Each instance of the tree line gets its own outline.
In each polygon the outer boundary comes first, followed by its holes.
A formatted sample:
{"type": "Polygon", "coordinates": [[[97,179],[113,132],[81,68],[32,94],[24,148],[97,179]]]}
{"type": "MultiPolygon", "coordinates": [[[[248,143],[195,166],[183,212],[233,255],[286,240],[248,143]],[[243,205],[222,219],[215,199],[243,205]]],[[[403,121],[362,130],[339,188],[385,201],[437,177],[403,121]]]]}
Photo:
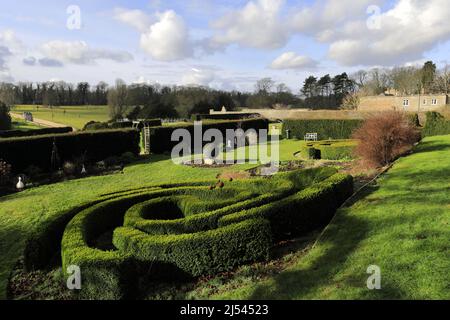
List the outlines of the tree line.
{"type": "Polygon", "coordinates": [[[296,94],[284,83],[277,83],[270,78],[264,78],[257,81],[252,92],[216,90],[208,87],[194,86],[167,86],[156,84],[128,84],[119,79],[111,86],[104,82],[94,85],[84,82],[73,84],[62,81],[56,82],[32,83],[21,82],[16,84],[0,83],[0,100],[8,106],[18,104],[41,105],[52,107],[86,105],[108,105],[112,119],[129,118],[187,118],[196,113],[208,113],[211,108],[220,109],[223,105],[229,110],[244,108],[298,108],[325,109],[354,108],[357,104],[360,96],[384,94],[390,90],[402,95],[424,93],[449,93],[450,83],[450,69],[448,65],[439,71],[431,60],[420,67],[375,68],[368,70],[362,70],[349,75],[345,73],[332,76],[328,74],[319,77],[310,76],[305,79],[296,94]]]}

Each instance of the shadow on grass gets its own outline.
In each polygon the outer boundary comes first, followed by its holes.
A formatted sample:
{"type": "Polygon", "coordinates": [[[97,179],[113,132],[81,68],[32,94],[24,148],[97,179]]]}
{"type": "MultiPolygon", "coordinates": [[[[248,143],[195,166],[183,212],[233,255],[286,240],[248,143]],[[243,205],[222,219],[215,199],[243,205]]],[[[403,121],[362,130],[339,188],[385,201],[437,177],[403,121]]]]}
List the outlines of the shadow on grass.
{"type": "MultiPolygon", "coordinates": [[[[368,275],[365,268],[339,279],[338,275],[347,268],[352,268],[348,264],[349,258],[366,238],[370,229],[367,221],[360,217],[349,215],[349,207],[338,210],[336,215],[319,240],[318,246],[312,249],[300,262],[303,267],[285,271],[274,277],[272,282],[257,285],[248,299],[297,299],[314,298],[318,296],[327,297],[327,288],[338,291],[344,287],[346,294],[353,291],[358,291],[358,299],[381,299],[387,297],[391,299],[400,299],[403,295],[403,291],[388,284],[384,284],[382,292],[377,290],[368,290],[366,286],[368,275]]],[[[366,198],[378,189],[378,184],[366,188],[348,205],[350,206],[359,201],[366,198]]]]}
{"type": "Polygon", "coordinates": [[[446,150],[450,151],[450,144],[448,143],[444,143],[437,141],[423,141],[413,150],[415,154],[421,153],[425,153],[439,151],[446,151],[446,150]]]}

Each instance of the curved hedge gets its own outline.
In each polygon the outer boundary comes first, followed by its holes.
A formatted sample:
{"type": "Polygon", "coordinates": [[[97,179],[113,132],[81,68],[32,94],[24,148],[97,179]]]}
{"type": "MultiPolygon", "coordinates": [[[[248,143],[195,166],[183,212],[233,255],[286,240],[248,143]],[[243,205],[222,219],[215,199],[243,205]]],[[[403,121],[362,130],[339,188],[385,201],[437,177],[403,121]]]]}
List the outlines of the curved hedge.
{"type": "Polygon", "coordinates": [[[48,233],[43,233],[27,246],[27,265],[41,266],[51,250],[43,250],[46,244],[58,242],[58,233],[62,233],[61,252],[63,270],[72,265],[80,266],[82,281],[81,298],[110,299],[120,299],[133,297],[138,293],[140,286],[154,279],[181,277],[193,277],[231,270],[241,264],[268,259],[274,241],[304,234],[326,224],[331,218],[336,210],[352,192],[352,177],[338,174],[332,168],[317,168],[305,170],[283,173],[270,178],[258,178],[227,182],[223,188],[210,189],[211,182],[200,182],[189,185],[173,185],[155,186],[106,195],[94,202],[82,205],[79,209],[66,212],[48,233]],[[40,254],[32,255],[33,243],[40,244],[34,246],[40,254]]]}

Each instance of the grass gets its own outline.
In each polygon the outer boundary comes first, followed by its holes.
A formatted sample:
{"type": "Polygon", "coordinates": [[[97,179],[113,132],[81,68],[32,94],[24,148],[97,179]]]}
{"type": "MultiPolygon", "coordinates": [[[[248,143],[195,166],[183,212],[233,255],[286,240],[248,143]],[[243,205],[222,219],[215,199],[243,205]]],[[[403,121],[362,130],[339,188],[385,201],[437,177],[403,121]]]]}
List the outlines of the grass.
{"type": "Polygon", "coordinates": [[[18,105],[13,107],[11,111],[16,113],[31,112],[35,118],[54,122],[71,126],[79,130],[82,129],[87,122],[92,121],[106,122],[110,119],[109,114],[108,106],[70,106],[47,108],[49,107],[26,105],[18,105]]]}
{"type": "Polygon", "coordinates": [[[450,171],[450,136],[438,136],[425,139],[410,156],[403,158],[356,202],[348,208],[341,209],[321,236],[312,250],[304,257],[298,259],[293,265],[277,275],[261,281],[256,280],[233,289],[221,290],[210,298],[219,299],[450,299],[449,277],[450,261],[448,254],[450,245],[449,231],[450,215],[450,181],[447,176],[450,171]],[[378,265],[381,270],[381,290],[367,290],[366,283],[369,276],[366,272],[369,265],[378,265]]]}
{"type": "Polygon", "coordinates": [[[32,123],[28,122],[24,120],[12,118],[12,129],[15,130],[29,130],[40,129],[44,127],[41,127],[32,123]]]}

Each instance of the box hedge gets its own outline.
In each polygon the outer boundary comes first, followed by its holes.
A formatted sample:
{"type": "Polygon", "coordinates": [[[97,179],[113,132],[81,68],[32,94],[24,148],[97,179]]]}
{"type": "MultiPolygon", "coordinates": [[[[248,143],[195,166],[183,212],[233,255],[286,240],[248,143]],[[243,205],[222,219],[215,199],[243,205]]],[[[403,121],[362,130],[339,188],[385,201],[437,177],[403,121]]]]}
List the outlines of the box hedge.
{"type": "Polygon", "coordinates": [[[61,161],[72,161],[78,157],[85,155],[88,162],[95,162],[100,161],[112,156],[118,156],[128,152],[138,155],[140,151],[139,141],[140,137],[139,131],[132,129],[122,129],[120,130],[112,130],[89,132],[79,132],[62,134],[0,139],[0,157],[12,165],[12,170],[17,173],[32,165],[36,166],[44,170],[49,170],[51,167],[51,157],[53,146],[54,142],[57,148],[59,157],[61,161]]]}
{"type": "Polygon", "coordinates": [[[59,134],[68,133],[73,131],[73,127],[59,127],[57,128],[47,128],[28,130],[12,130],[0,131],[0,138],[25,137],[30,136],[46,135],[51,134],[59,134]]]}
{"type": "Polygon", "coordinates": [[[286,135],[286,130],[290,130],[290,137],[296,137],[302,140],[307,133],[318,133],[318,140],[335,139],[349,139],[355,129],[359,128],[362,124],[364,120],[333,120],[284,120],[282,133],[284,138],[286,135]]]}
{"type": "MultiPolygon", "coordinates": [[[[61,244],[61,251],[63,271],[72,265],[80,266],[82,281],[81,298],[110,299],[120,299],[134,297],[141,283],[148,283],[149,279],[184,277],[193,277],[231,270],[241,264],[268,259],[273,241],[301,235],[327,223],[338,208],[352,192],[352,177],[335,173],[333,168],[317,168],[278,174],[270,179],[260,178],[233,182],[225,185],[224,190],[208,190],[208,181],[192,186],[164,185],[125,191],[121,193],[105,195],[99,202],[84,206],[76,213],[70,212],[65,219],[74,216],[65,228],[61,244]],[[107,236],[113,245],[113,250],[98,247],[98,239],[107,236]],[[229,200],[234,198],[243,200],[232,204],[229,200]],[[194,205],[187,206],[193,199],[194,205]],[[217,203],[211,206],[207,202],[217,203]]],[[[54,236],[38,243],[49,243],[54,236]]],[[[64,223],[58,223],[58,230],[64,223]]]]}
{"type": "MultiPolygon", "coordinates": [[[[186,129],[191,135],[192,139],[192,150],[194,150],[194,124],[188,123],[174,126],[168,126],[154,127],[150,128],[150,151],[153,153],[160,153],[171,152],[173,148],[180,142],[178,141],[171,141],[173,132],[178,129],[186,129]]],[[[259,129],[268,129],[268,119],[247,119],[245,120],[223,121],[205,121],[202,126],[203,133],[209,129],[216,129],[220,130],[225,138],[227,129],[231,129],[235,130],[240,128],[246,131],[250,129],[255,129],[259,135],[259,129]]],[[[203,142],[204,145],[209,142],[203,142]]]]}
{"type": "Polygon", "coordinates": [[[270,221],[274,239],[285,239],[294,236],[302,235],[328,223],[333,216],[336,210],[353,192],[353,181],[352,176],[337,174],[322,182],[305,189],[289,197],[258,207],[225,216],[219,220],[219,226],[223,226],[236,223],[248,219],[264,218],[270,221]]]}
{"type": "Polygon", "coordinates": [[[113,239],[114,244],[120,251],[128,253],[139,260],[160,262],[170,264],[176,267],[181,274],[194,277],[202,275],[208,275],[231,270],[237,266],[250,262],[269,259],[269,250],[272,244],[269,222],[263,219],[253,219],[211,230],[191,234],[169,235],[151,235],[132,228],[124,227],[115,229],[113,239]]]}

